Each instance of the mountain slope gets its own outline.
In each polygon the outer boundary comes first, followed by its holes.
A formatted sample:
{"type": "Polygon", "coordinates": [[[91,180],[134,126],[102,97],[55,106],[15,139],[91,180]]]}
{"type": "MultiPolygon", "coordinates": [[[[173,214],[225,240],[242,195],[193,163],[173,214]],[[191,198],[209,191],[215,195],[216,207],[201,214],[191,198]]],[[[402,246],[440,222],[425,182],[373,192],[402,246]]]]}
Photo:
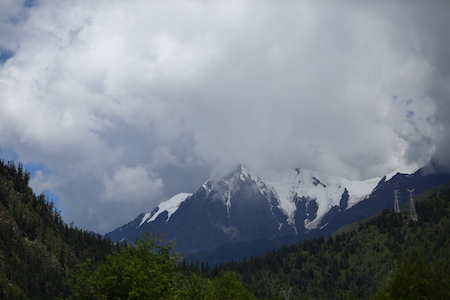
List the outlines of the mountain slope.
{"type": "MultiPolygon", "coordinates": [[[[450,179],[450,175],[424,175],[422,170],[411,175],[397,174],[388,180],[384,178],[376,178],[364,181],[353,181],[302,168],[298,168],[281,174],[266,174],[262,177],[252,172],[245,165],[241,165],[219,181],[208,180],[193,194],[180,194],[162,203],[150,213],[142,213],[136,219],[106,235],[114,241],[126,240],[130,242],[141,237],[146,232],[163,233],[168,240],[177,240],[177,249],[187,255],[196,252],[217,247],[229,243],[239,243],[248,241],[285,239],[273,243],[274,245],[288,243],[317,235],[329,235],[344,224],[369,217],[378,213],[384,209],[392,206],[394,189],[402,189],[403,200],[407,200],[406,188],[416,188],[417,193],[450,179]]],[[[256,252],[263,251],[266,247],[257,247],[256,252]]]]}
{"type": "Polygon", "coordinates": [[[423,259],[428,268],[426,275],[422,269],[412,268],[409,273],[399,274],[403,279],[403,285],[396,288],[410,290],[410,296],[400,299],[448,299],[450,288],[450,189],[438,193],[416,204],[419,222],[408,221],[408,212],[396,213],[386,209],[380,215],[360,224],[358,228],[332,236],[326,239],[322,237],[283,247],[260,257],[252,257],[244,261],[218,265],[211,269],[207,265],[202,269],[211,276],[230,270],[240,273],[247,288],[255,292],[258,298],[280,299],[280,289],[291,290],[291,299],[367,299],[377,292],[389,278],[389,274],[396,269],[396,265],[405,265],[416,266],[417,261],[423,259]],[[415,297],[413,290],[421,295],[415,297]],[[431,285],[438,290],[430,290],[431,285]]]}
{"type": "Polygon", "coordinates": [[[328,225],[320,229],[311,230],[303,234],[281,238],[268,240],[257,240],[232,244],[230,243],[208,250],[190,254],[186,256],[187,260],[193,262],[200,261],[207,262],[211,265],[228,262],[233,260],[237,261],[254,256],[262,255],[283,245],[287,245],[320,236],[328,236],[346,224],[366,219],[380,213],[387,208],[392,209],[394,200],[393,193],[394,190],[399,190],[401,197],[401,203],[407,202],[409,198],[407,190],[414,188],[417,195],[432,188],[450,180],[450,174],[432,174],[428,175],[422,168],[413,174],[397,174],[386,182],[384,177],[375,188],[370,196],[346,210],[341,210],[337,207],[332,208],[322,221],[328,225]]]}
{"type": "Polygon", "coordinates": [[[62,221],[61,217],[54,207],[52,202],[48,201],[43,194],[36,196],[28,186],[29,174],[23,170],[20,164],[16,167],[13,162],[5,163],[0,159],[0,299],[59,299],[68,295],[69,290],[65,283],[74,267],[88,258],[98,261],[102,259],[115,248],[110,241],[89,232],[70,227],[62,221]]]}
{"type": "Polygon", "coordinates": [[[219,181],[208,180],[193,194],[180,194],[162,203],[150,213],[140,214],[136,219],[105,235],[115,241],[138,239],[145,231],[164,233],[168,239],[177,240],[178,249],[186,254],[220,245],[229,242],[238,242],[259,239],[271,239],[286,236],[302,234],[323,225],[322,221],[331,209],[342,206],[343,211],[364,199],[376,185],[379,179],[362,182],[353,182],[340,178],[301,168],[281,174],[269,174],[269,180],[251,172],[244,164],[239,167],[219,181]]]}

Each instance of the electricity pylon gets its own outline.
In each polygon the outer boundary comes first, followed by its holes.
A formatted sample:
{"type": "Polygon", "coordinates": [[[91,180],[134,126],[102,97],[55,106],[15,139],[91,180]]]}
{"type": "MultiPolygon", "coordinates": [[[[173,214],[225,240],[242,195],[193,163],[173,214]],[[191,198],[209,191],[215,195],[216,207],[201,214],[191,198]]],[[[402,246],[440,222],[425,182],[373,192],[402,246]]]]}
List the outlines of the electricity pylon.
{"type": "Polygon", "coordinates": [[[402,197],[398,194],[399,190],[394,190],[394,212],[399,213],[400,213],[399,201],[399,197],[400,198],[402,197]]]}
{"type": "Polygon", "coordinates": [[[418,221],[418,217],[416,211],[414,203],[413,196],[414,189],[410,190],[408,188],[408,191],[410,195],[410,214],[409,219],[413,221],[418,221]]]}

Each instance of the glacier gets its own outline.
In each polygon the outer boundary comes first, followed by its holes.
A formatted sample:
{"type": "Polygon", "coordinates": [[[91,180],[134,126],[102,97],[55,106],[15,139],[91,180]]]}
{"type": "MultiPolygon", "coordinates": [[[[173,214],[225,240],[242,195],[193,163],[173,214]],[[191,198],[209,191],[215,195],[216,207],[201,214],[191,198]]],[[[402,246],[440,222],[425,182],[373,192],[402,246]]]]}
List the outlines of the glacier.
{"type": "Polygon", "coordinates": [[[288,218],[288,223],[292,225],[295,223],[294,216],[297,208],[295,200],[301,198],[311,201],[315,201],[318,207],[316,217],[305,224],[305,229],[316,229],[323,217],[334,206],[338,206],[343,194],[346,189],[349,195],[349,197],[347,209],[368,197],[380,181],[381,177],[378,177],[363,181],[352,181],[341,177],[333,176],[320,172],[304,168],[298,168],[280,173],[272,172],[264,174],[264,181],[268,187],[272,187],[274,193],[276,194],[279,201],[279,207],[285,214],[288,218]]]}

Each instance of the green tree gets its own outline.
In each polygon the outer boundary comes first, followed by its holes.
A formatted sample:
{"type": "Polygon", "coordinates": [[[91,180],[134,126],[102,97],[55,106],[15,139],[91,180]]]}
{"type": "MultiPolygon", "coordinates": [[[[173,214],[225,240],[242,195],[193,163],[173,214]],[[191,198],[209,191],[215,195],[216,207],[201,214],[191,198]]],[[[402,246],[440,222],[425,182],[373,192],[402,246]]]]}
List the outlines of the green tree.
{"type": "Polygon", "coordinates": [[[387,300],[394,299],[399,300],[406,299],[410,300],[429,299],[431,300],[450,299],[450,266],[447,260],[441,259],[436,260],[432,262],[427,262],[423,256],[415,257],[411,256],[398,262],[398,266],[389,279],[387,283],[373,298],[375,300],[387,300]]]}
{"type": "Polygon", "coordinates": [[[176,295],[174,299],[205,300],[214,300],[218,299],[225,300],[248,300],[255,299],[254,295],[244,287],[242,283],[233,272],[226,272],[219,276],[211,280],[205,278],[194,272],[183,278],[182,287],[176,295]]]}
{"type": "Polygon", "coordinates": [[[216,278],[212,281],[212,285],[214,293],[213,298],[209,299],[221,299],[225,300],[242,299],[255,299],[252,293],[245,289],[242,283],[237,278],[235,273],[231,272],[227,272],[216,278]]]}
{"type": "Polygon", "coordinates": [[[176,256],[170,253],[172,246],[171,244],[163,244],[162,239],[158,237],[150,237],[139,240],[136,244],[136,247],[130,246],[123,247],[116,254],[112,254],[107,257],[105,262],[95,266],[92,261],[88,261],[82,264],[71,280],[70,283],[73,293],[69,299],[174,299],[176,292],[176,285],[179,280],[179,272],[177,271],[176,256]]]}
{"type": "Polygon", "coordinates": [[[68,299],[106,299],[110,300],[119,299],[183,299],[206,300],[226,299],[240,300],[255,299],[252,293],[247,291],[234,272],[225,272],[220,276],[210,279],[203,277],[197,270],[183,271],[178,262],[178,255],[172,254],[172,243],[164,243],[160,237],[148,237],[138,241],[135,246],[124,246],[117,253],[109,255],[104,262],[96,265],[90,260],[83,263],[73,275],[69,283],[72,288],[72,294],[68,299]]]}

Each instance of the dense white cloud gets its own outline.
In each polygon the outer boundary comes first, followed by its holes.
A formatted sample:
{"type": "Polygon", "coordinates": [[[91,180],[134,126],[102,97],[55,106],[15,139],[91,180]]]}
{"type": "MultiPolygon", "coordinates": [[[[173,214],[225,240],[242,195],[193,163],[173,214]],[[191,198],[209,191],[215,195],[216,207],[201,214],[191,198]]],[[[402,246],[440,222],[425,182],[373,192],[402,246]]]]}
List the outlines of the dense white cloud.
{"type": "Polygon", "coordinates": [[[106,178],[105,183],[105,189],[102,195],[101,199],[105,201],[116,201],[124,203],[124,205],[136,203],[141,203],[147,200],[150,195],[158,196],[162,194],[163,186],[162,180],[153,172],[148,170],[143,166],[141,165],[134,168],[129,168],[121,165],[117,170],[114,171],[112,178],[106,178]]]}
{"type": "Polygon", "coordinates": [[[241,161],[256,169],[282,169],[303,166],[355,179],[360,179],[383,175],[397,169],[409,169],[424,165],[433,155],[442,162],[450,165],[449,144],[449,116],[450,44],[445,30],[450,24],[449,5],[439,1],[423,2],[405,1],[277,1],[65,1],[41,0],[27,8],[18,1],[2,2],[0,12],[0,51],[12,52],[14,56],[5,55],[0,70],[0,149],[13,149],[21,162],[44,163],[52,172],[36,172],[32,181],[36,188],[49,189],[59,196],[65,220],[102,233],[128,221],[142,211],[150,211],[159,202],[179,192],[191,192],[209,176],[220,176],[241,161]]]}

